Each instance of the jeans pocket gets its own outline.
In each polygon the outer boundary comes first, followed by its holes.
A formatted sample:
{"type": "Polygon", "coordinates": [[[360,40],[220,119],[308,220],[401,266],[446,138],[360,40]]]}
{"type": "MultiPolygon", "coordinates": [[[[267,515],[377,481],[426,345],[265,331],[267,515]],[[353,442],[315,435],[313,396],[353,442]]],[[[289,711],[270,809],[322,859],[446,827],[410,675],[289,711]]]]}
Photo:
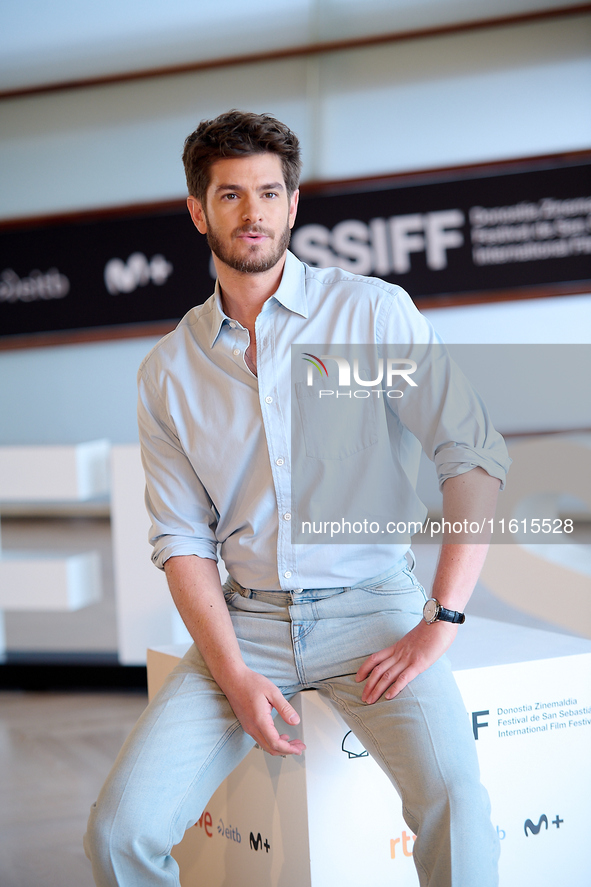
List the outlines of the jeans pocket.
{"type": "Polygon", "coordinates": [[[378,595],[385,595],[408,594],[419,592],[426,598],[426,594],[424,589],[408,567],[389,576],[381,576],[375,581],[371,581],[361,584],[359,587],[371,594],[378,595]]]}

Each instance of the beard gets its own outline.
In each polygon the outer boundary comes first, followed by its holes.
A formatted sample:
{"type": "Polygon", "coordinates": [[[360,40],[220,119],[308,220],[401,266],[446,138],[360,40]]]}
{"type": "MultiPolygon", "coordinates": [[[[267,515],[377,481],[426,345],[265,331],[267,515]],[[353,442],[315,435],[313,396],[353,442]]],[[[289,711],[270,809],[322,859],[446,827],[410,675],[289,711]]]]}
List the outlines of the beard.
{"type": "MultiPolygon", "coordinates": [[[[213,254],[226,265],[242,273],[253,274],[264,272],[274,267],[283,256],[289,245],[291,234],[291,230],[288,223],[277,242],[271,241],[268,244],[270,251],[263,255],[257,254],[261,250],[259,245],[250,246],[251,257],[245,257],[232,249],[232,245],[224,243],[210,226],[206,217],[208,228],[206,236],[207,242],[213,254]]],[[[257,226],[248,225],[235,230],[234,235],[242,233],[260,233],[269,236],[269,232],[257,226]]]]}

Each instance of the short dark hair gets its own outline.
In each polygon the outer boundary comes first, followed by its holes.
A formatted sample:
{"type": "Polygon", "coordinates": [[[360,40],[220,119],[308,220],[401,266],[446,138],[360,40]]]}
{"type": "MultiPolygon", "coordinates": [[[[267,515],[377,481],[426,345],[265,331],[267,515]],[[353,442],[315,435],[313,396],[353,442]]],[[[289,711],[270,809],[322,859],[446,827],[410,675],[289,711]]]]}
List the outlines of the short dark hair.
{"type": "Polygon", "coordinates": [[[286,125],[269,115],[244,112],[233,109],[212,120],[203,120],[194,132],[186,138],[182,156],[189,194],[196,198],[203,204],[210,181],[210,167],[218,160],[230,157],[237,157],[269,152],[278,155],[281,161],[286,188],[289,197],[298,188],[301,166],[299,139],[286,125]]]}

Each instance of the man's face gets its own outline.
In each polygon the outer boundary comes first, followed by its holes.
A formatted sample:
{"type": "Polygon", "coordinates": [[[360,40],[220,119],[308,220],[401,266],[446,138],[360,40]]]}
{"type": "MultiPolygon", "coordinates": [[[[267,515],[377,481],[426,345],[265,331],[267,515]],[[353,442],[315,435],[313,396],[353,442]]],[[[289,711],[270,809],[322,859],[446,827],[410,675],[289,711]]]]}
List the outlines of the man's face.
{"type": "Polygon", "coordinates": [[[297,190],[289,199],[286,190],[281,161],[277,155],[267,152],[243,157],[222,159],[214,163],[210,171],[210,179],[204,207],[195,197],[188,197],[188,205],[193,221],[200,232],[206,234],[209,246],[218,260],[230,267],[243,273],[261,273],[274,267],[283,256],[289,243],[291,229],[295,221],[298,198],[297,190]]]}

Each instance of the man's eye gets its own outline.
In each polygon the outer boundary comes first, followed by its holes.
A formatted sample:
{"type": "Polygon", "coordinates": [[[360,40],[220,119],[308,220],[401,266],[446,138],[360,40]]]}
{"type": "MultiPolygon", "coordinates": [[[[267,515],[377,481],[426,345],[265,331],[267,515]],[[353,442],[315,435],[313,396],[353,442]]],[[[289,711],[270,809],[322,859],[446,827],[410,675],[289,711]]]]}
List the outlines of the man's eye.
{"type": "Polygon", "coordinates": [[[278,196],[276,192],[267,192],[265,195],[265,197],[270,198],[272,199],[277,197],[278,196]]]}
{"type": "Polygon", "coordinates": [[[226,200],[233,200],[238,197],[237,196],[235,193],[228,193],[224,195],[223,194],[223,199],[226,200]]]}

